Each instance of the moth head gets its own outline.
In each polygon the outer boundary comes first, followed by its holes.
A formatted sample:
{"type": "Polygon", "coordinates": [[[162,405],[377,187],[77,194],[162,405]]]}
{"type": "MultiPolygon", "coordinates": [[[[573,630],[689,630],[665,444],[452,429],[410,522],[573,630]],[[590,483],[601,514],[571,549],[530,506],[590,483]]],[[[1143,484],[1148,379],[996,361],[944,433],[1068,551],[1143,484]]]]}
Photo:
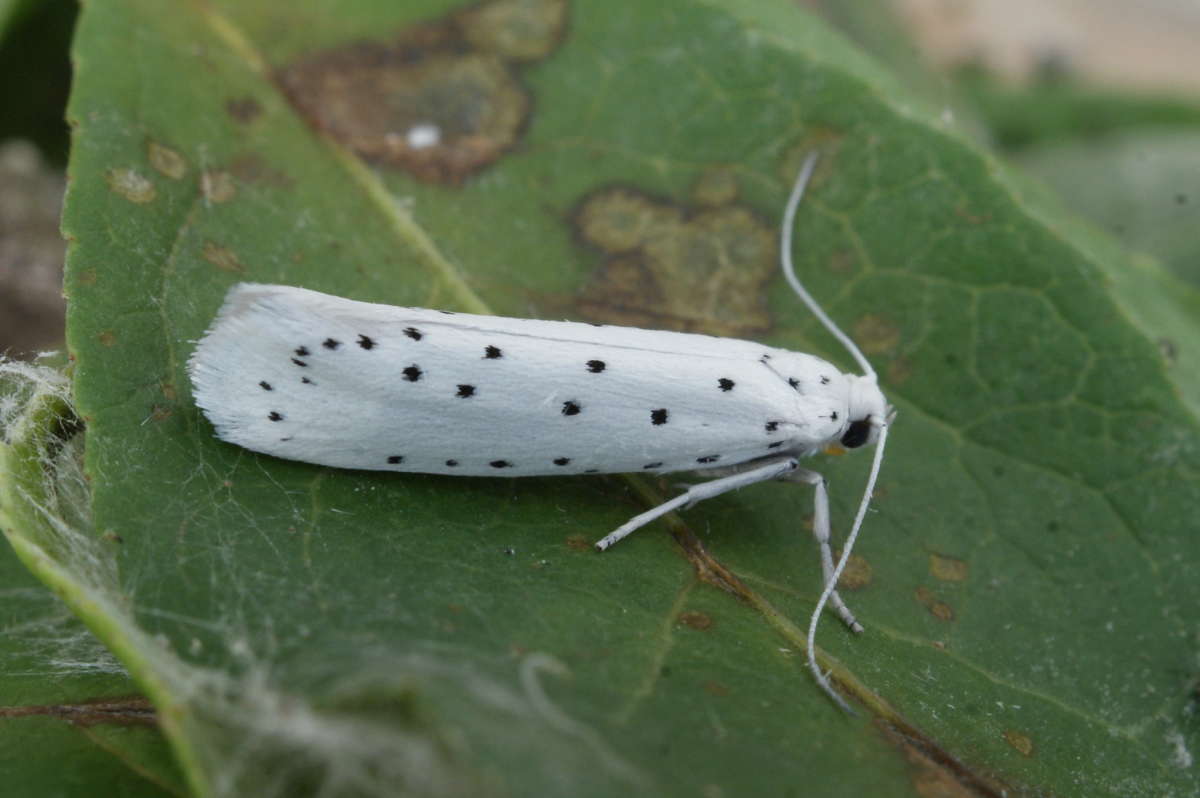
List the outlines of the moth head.
{"type": "Polygon", "coordinates": [[[865,376],[847,375],[849,382],[848,412],[849,420],[840,438],[840,444],[849,450],[876,443],[881,427],[890,420],[894,412],[887,402],[879,388],[874,375],[865,376]]]}

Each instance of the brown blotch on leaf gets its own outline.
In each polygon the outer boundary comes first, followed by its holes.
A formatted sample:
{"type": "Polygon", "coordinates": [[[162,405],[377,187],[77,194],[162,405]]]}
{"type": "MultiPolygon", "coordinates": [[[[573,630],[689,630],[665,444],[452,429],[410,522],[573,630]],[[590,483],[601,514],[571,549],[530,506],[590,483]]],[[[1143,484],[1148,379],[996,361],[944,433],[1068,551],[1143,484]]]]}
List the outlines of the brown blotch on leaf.
{"type": "Polygon", "coordinates": [[[679,207],[628,188],[610,187],[588,195],[576,208],[572,218],[579,238],[602,252],[605,259],[578,301],[579,312],[590,318],[638,326],[742,336],[761,334],[770,328],[764,288],[775,275],[778,250],[773,229],[748,209],[740,206],[692,209],[679,207]]]}
{"type": "Polygon", "coordinates": [[[165,398],[171,401],[176,401],[178,392],[173,382],[163,382],[160,386],[163,394],[165,398]]]}
{"type": "MultiPolygon", "coordinates": [[[[859,590],[871,584],[873,580],[873,570],[869,562],[862,556],[852,553],[848,559],[847,564],[838,580],[838,589],[852,591],[859,590]]],[[[841,559],[842,551],[834,551],[835,563],[841,559]]]]}
{"type": "Polygon", "coordinates": [[[97,335],[97,339],[104,347],[111,347],[115,345],[117,339],[114,331],[110,330],[104,330],[97,335]]]}
{"type": "Polygon", "coordinates": [[[721,697],[729,696],[730,691],[729,687],[721,683],[714,680],[710,680],[705,682],[703,686],[705,691],[714,696],[721,697]]]}
{"type": "Polygon", "coordinates": [[[207,261],[221,270],[236,273],[243,273],[245,269],[234,251],[208,240],[203,246],[202,257],[207,261]]]}
{"type": "Polygon", "coordinates": [[[229,164],[228,171],[238,180],[246,184],[260,184],[275,188],[286,189],[292,187],[293,181],[286,173],[273,167],[257,154],[247,154],[237,158],[229,164]]]}
{"type": "Polygon", "coordinates": [[[936,553],[929,553],[929,572],[934,578],[944,581],[963,582],[969,577],[969,567],[966,561],[956,558],[936,553]]]}
{"type": "Polygon", "coordinates": [[[166,420],[173,415],[173,409],[163,405],[159,405],[155,404],[152,408],[150,416],[150,420],[156,422],[161,422],[166,420]]]}
{"type": "Polygon", "coordinates": [[[156,188],[150,180],[133,169],[127,168],[115,168],[105,171],[105,179],[110,189],[127,200],[136,204],[146,204],[154,200],[156,196],[156,188]]]}
{"type": "Polygon", "coordinates": [[[583,534],[572,534],[566,538],[566,544],[569,549],[576,551],[593,551],[593,544],[583,534]]]}
{"type": "Polygon", "coordinates": [[[241,124],[250,124],[262,114],[263,110],[259,102],[254,97],[242,97],[240,98],[232,98],[226,101],[225,109],[230,118],[241,124]]]}
{"type": "Polygon", "coordinates": [[[1030,737],[1017,731],[1009,729],[1003,732],[1004,739],[1015,749],[1025,757],[1032,757],[1034,750],[1034,744],[1030,737]]]}
{"type": "Polygon", "coordinates": [[[216,171],[206,171],[201,175],[200,186],[201,194],[206,201],[216,205],[232,200],[236,194],[236,184],[232,175],[228,171],[218,170],[216,171]]]}
{"type": "Polygon", "coordinates": [[[924,586],[919,586],[915,592],[916,600],[927,608],[931,615],[940,620],[950,622],[955,621],[955,614],[953,608],[947,603],[939,599],[934,593],[924,586]]]}
{"type": "Polygon", "coordinates": [[[1169,366],[1174,366],[1178,359],[1178,347],[1172,339],[1164,337],[1160,337],[1157,342],[1160,353],[1169,366]]]}
{"type": "Polygon", "coordinates": [[[711,628],[714,622],[712,617],[706,613],[698,611],[687,611],[680,614],[677,619],[680,624],[699,631],[705,631],[711,628]]]}
{"type": "Polygon", "coordinates": [[[423,181],[458,184],[514,147],[527,123],[532,101],[517,75],[517,64],[544,57],[558,45],[565,23],[565,0],[494,0],[408,29],[388,42],[361,41],[314,55],[281,68],[276,77],[285,94],[307,121],[365,159],[405,169],[423,181]]]}
{"type": "Polygon", "coordinates": [[[149,141],[147,145],[147,156],[152,167],[161,174],[171,179],[177,180],[182,178],[187,173],[187,162],[178,152],[154,141],[149,141]]]}

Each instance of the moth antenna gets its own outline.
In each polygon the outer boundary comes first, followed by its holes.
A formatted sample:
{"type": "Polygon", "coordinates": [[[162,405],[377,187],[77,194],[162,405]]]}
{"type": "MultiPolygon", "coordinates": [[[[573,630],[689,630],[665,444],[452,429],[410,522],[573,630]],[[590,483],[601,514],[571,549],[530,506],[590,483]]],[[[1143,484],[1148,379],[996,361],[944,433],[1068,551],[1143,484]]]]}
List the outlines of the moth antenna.
{"type": "MultiPolygon", "coordinates": [[[[875,382],[876,372],[853,340],[829,317],[796,276],[792,255],[793,231],[797,209],[817,164],[818,153],[814,151],[807,156],[795,181],[784,212],[781,233],[781,263],[785,278],[793,290],[816,317],[853,357],[866,377],[875,382]]],[[[815,657],[815,634],[821,615],[847,564],[869,506],[883,459],[891,416],[881,420],[872,466],[860,504],[842,553],[830,578],[826,583],[811,615],[807,637],[807,650],[809,666],[819,686],[840,706],[850,714],[856,714],[842,697],[833,690],[826,674],[822,673],[815,657]]]]}
{"type": "Polygon", "coordinates": [[[880,428],[871,470],[866,485],[852,528],[845,542],[843,552],[829,580],[825,585],[811,616],[808,630],[807,643],[809,665],[819,685],[844,709],[851,714],[855,714],[849,706],[832,688],[825,674],[821,672],[815,657],[815,636],[818,623],[824,608],[846,566],[867,511],[880,469],[887,440],[890,419],[885,419],[880,428]]]}
{"type": "Polygon", "coordinates": [[[876,376],[874,369],[851,338],[843,332],[833,320],[829,317],[796,276],[791,252],[792,248],[794,222],[799,204],[814,170],[819,154],[814,151],[807,156],[797,177],[785,208],[781,231],[781,264],[784,275],[793,290],[817,318],[854,358],[865,376],[872,378],[876,376]]]}

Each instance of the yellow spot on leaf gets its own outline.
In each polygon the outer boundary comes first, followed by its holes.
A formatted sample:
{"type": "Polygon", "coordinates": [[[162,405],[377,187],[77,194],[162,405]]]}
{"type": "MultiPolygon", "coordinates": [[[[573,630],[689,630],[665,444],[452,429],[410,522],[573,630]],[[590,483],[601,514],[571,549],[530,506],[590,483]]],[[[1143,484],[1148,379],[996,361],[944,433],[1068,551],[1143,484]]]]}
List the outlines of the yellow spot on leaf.
{"type": "Polygon", "coordinates": [[[245,269],[234,251],[208,240],[204,245],[201,256],[207,261],[221,270],[236,273],[243,273],[245,269]]]}
{"type": "Polygon", "coordinates": [[[900,341],[900,330],[893,322],[879,315],[869,314],[862,317],[855,323],[853,337],[865,354],[870,355],[887,354],[894,350],[900,341]]]}
{"type": "Polygon", "coordinates": [[[162,175],[175,180],[181,179],[187,173],[187,162],[178,152],[154,141],[150,141],[147,146],[149,160],[152,167],[162,175]]]}
{"type": "Polygon", "coordinates": [[[588,317],[630,325],[743,336],[762,333],[770,327],[764,290],[776,272],[777,245],[774,232],[749,209],[736,205],[700,209],[679,207],[625,188],[605,188],[590,195],[578,206],[573,220],[581,238],[607,256],[579,301],[579,309],[588,317]]]}
{"type": "Polygon", "coordinates": [[[154,185],[151,181],[134,170],[129,168],[114,168],[108,170],[105,174],[106,181],[111,190],[127,200],[136,204],[145,204],[154,200],[156,196],[156,190],[154,185]]]}
{"type": "Polygon", "coordinates": [[[1010,745],[1024,756],[1029,757],[1033,756],[1034,746],[1033,741],[1026,735],[1014,730],[1006,730],[1003,734],[1004,738],[1010,745]]]}
{"type": "Polygon", "coordinates": [[[214,204],[220,204],[233,199],[236,194],[236,184],[233,177],[229,172],[219,170],[217,171],[207,171],[202,174],[200,183],[201,193],[205,200],[214,204]]]}
{"type": "Polygon", "coordinates": [[[963,560],[931,552],[929,556],[929,571],[934,578],[944,581],[962,582],[966,580],[969,574],[968,564],[963,560]]]}
{"type": "MultiPolygon", "coordinates": [[[[838,588],[842,590],[853,591],[861,589],[869,585],[873,580],[873,569],[867,559],[857,554],[852,553],[838,581],[838,588]]],[[[835,551],[835,562],[840,559],[842,551],[835,551]]]]}
{"type": "Polygon", "coordinates": [[[466,8],[457,14],[458,26],[462,29],[464,36],[476,49],[519,61],[539,60],[550,54],[560,41],[566,21],[567,7],[565,0],[494,0],[466,8]]]}

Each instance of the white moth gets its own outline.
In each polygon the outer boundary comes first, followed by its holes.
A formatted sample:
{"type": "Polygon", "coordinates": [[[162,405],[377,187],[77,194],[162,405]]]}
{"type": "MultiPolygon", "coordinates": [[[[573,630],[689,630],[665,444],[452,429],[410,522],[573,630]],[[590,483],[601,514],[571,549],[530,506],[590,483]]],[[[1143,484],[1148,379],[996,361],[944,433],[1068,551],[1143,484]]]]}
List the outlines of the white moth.
{"type": "Polygon", "coordinates": [[[791,231],[796,209],[816,160],[810,155],[798,178],[784,214],[781,249],[784,272],[793,289],[859,362],[865,376],[844,374],[823,359],[743,340],[587,323],[515,319],[365,303],[294,287],[243,283],[234,287],[188,363],[198,404],[224,441],[273,456],[334,467],[469,476],[515,476],[700,471],[717,476],[628,521],[595,544],[601,551],[665,513],[757,482],[783,480],[811,484],[815,490],[814,533],[820,549],[825,586],[809,624],[809,663],[820,685],[845,707],[817,666],[813,650],[817,621],[827,601],[854,632],[863,630],[835,590],[866,511],[880,465],[892,411],[876,384],[876,375],[855,345],[824,313],[795,277],[791,259],[791,231]],[[866,489],[840,561],[833,566],[826,481],[817,473],[800,467],[800,461],[834,444],[856,448],[879,441],[866,489]]]}

